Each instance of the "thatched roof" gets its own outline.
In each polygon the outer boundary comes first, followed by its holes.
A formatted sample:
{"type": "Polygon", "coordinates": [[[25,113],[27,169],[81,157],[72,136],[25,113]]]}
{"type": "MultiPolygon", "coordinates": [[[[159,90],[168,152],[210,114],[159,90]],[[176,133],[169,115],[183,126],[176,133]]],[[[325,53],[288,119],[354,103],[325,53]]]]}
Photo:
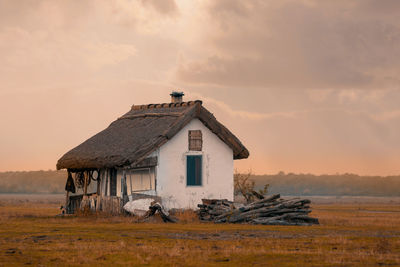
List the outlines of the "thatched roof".
{"type": "Polygon", "coordinates": [[[57,163],[57,169],[86,169],[112,167],[132,166],[139,163],[150,154],[169,140],[193,119],[197,118],[233,150],[234,159],[241,159],[249,157],[249,152],[242,144],[227,128],[217,121],[215,117],[206,109],[202,105],[202,101],[192,101],[188,102],[156,104],[133,106],[130,111],[110,124],[109,127],[90,138],[61,157],[57,163]]]}

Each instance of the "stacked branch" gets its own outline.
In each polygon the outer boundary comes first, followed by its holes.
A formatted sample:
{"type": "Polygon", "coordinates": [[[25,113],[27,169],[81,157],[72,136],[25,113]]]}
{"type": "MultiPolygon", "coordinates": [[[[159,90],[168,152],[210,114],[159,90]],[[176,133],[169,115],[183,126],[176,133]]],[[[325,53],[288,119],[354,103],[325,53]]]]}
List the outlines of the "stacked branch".
{"type": "Polygon", "coordinates": [[[271,225],[306,225],[319,224],[318,219],[307,216],[311,212],[309,204],[311,200],[305,199],[289,199],[287,200],[281,199],[279,194],[268,197],[263,198],[249,204],[242,206],[235,205],[235,203],[226,200],[204,199],[202,200],[203,204],[197,205],[200,209],[199,216],[201,220],[210,221],[217,223],[245,223],[271,225]]]}
{"type": "Polygon", "coordinates": [[[233,202],[229,201],[226,199],[202,199],[202,204],[198,204],[199,209],[200,208],[199,212],[199,216],[201,220],[206,221],[214,221],[216,217],[220,216],[234,209],[233,202]]]}

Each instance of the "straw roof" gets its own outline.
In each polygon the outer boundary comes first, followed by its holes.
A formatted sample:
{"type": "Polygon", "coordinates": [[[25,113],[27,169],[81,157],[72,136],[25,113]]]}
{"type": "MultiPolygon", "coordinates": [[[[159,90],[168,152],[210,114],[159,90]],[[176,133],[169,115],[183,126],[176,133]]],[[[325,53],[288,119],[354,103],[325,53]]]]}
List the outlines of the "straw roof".
{"type": "Polygon", "coordinates": [[[132,106],[130,111],[110,124],[109,127],[95,135],[62,156],[57,163],[57,169],[88,169],[133,166],[140,163],[154,151],[168,141],[193,119],[198,118],[208,128],[233,150],[234,159],[241,159],[249,157],[249,152],[242,144],[227,128],[217,121],[215,117],[206,109],[202,105],[202,101],[190,101],[190,102],[155,104],[132,106]]]}

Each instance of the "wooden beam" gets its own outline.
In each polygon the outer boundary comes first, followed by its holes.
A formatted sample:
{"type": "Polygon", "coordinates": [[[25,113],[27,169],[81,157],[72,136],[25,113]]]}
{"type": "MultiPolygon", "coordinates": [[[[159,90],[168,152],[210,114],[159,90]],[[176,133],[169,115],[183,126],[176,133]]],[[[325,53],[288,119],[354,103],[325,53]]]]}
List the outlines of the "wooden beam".
{"type": "Polygon", "coordinates": [[[100,195],[101,185],[101,183],[100,170],[97,170],[98,174],[97,181],[97,192],[96,190],[97,195],[100,195]]]}
{"type": "Polygon", "coordinates": [[[87,195],[87,191],[88,179],[90,179],[89,174],[88,170],[87,172],[86,170],[84,177],[84,195],[87,195]]]}
{"type": "Polygon", "coordinates": [[[65,214],[67,214],[67,211],[69,203],[69,191],[66,191],[66,198],[64,210],[65,210],[65,214]]]}
{"type": "Polygon", "coordinates": [[[124,169],[144,168],[150,167],[157,166],[158,162],[158,158],[156,157],[149,157],[144,159],[139,162],[129,165],[123,168],[124,169]]]}
{"type": "Polygon", "coordinates": [[[105,169],[105,189],[104,196],[107,196],[108,194],[108,185],[109,177],[108,179],[109,175],[108,176],[109,172],[109,169],[105,169]]]}

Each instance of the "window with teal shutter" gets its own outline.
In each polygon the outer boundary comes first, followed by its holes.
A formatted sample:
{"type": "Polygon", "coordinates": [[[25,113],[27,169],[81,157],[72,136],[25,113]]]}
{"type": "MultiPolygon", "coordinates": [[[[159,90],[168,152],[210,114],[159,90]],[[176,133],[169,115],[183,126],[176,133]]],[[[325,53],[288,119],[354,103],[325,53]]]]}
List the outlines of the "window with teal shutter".
{"type": "Polygon", "coordinates": [[[202,185],[202,156],[200,155],[188,155],[187,158],[187,186],[198,186],[202,185]]]}

